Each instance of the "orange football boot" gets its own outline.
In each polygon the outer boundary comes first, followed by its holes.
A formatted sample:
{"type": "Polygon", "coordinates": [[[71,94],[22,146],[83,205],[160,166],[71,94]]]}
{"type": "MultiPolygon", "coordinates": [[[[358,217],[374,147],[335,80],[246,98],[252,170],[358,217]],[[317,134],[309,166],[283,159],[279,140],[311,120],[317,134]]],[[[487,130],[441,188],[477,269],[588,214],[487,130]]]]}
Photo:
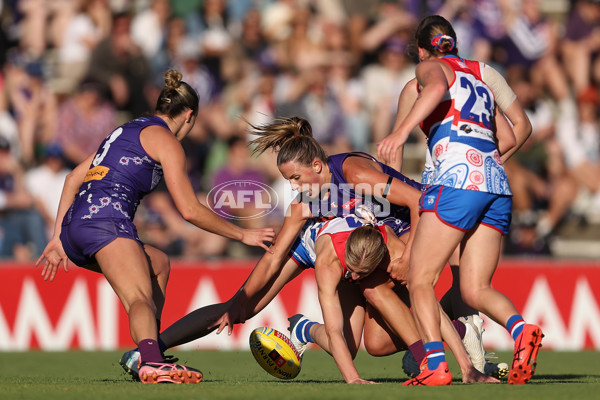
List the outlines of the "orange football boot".
{"type": "Polygon", "coordinates": [[[508,377],[508,384],[526,384],[532,377],[536,369],[537,356],[542,340],[544,336],[541,330],[537,325],[525,324],[522,331],[515,341],[514,349],[514,357],[508,377]]]}
{"type": "Polygon", "coordinates": [[[422,372],[417,376],[403,383],[403,386],[431,386],[452,385],[452,376],[449,370],[447,362],[441,362],[436,370],[433,371],[429,370],[427,363],[421,363],[422,372]]]}

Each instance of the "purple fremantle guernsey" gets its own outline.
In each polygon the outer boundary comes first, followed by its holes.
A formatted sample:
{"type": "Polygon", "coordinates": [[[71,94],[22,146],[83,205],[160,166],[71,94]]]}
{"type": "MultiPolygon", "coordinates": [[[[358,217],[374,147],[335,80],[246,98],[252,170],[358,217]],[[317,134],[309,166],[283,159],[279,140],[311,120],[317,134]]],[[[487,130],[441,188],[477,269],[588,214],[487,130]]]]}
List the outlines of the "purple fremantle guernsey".
{"type": "Polygon", "coordinates": [[[146,153],[140,142],[140,131],[150,125],[160,125],[168,129],[166,124],[160,117],[152,116],[135,119],[117,128],[102,142],[89,170],[71,207],[65,217],[64,223],[68,223],[74,219],[87,220],[109,218],[124,218],[132,220],[141,199],[157,185],[163,176],[162,167],[146,153]]]}
{"type": "Polygon", "coordinates": [[[151,116],[133,120],[117,128],[102,142],[78,192],[62,223],[61,241],[68,256],[77,266],[84,267],[95,264],[94,254],[118,237],[129,238],[143,245],[138,236],[133,220],[137,208],[142,198],[157,186],[163,175],[162,166],[150,157],[143,148],[140,141],[140,132],[148,126],[157,125],[169,129],[166,123],[159,117],[151,116]]]}
{"type": "Polygon", "coordinates": [[[410,211],[408,207],[395,205],[382,198],[363,198],[356,193],[353,186],[347,182],[342,169],[343,162],[349,157],[363,157],[378,162],[384,173],[393,177],[421,191],[421,184],[405,176],[393,168],[379,162],[369,154],[360,152],[342,153],[328,157],[328,166],[332,175],[330,195],[329,199],[320,201],[308,200],[313,217],[332,218],[346,216],[352,214],[361,215],[361,208],[365,208],[376,217],[378,225],[386,224],[392,228],[398,237],[410,229],[410,211]]]}

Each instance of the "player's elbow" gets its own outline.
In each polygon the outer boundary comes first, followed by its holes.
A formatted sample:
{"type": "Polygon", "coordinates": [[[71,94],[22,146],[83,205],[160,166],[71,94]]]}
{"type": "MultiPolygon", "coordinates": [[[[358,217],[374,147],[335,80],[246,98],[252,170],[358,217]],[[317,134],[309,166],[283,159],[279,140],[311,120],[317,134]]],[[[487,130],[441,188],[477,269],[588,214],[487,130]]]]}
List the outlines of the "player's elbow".
{"type": "Polygon", "coordinates": [[[523,121],[518,126],[518,130],[515,126],[515,131],[516,141],[515,145],[520,146],[529,138],[532,132],[532,126],[530,120],[527,118],[523,118],[523,121]]]}
{"type": "Polygon", "coordinates": [[[197,220],[198,215],[198,211],[195,207],[187,206],[181,206],[183,207],[178,207],[178,210],[183,219],[191,223],[193,223],[193,221],[197,220]]]}
{"type": "Polygon", "coordinates": [[[369,304],[370,304],[377,309],[379,307],[383,305],[384,297],[382,296],[381,289],[382,289],[381,285],[371,287],[367,287],[363,288],[363,295],[369,304]]]}
{"type": "Polygon", "coordinates": [[[78,174],[76,169],[72,170],[74,171],[69,172],[65,178],[64,187],[70,187],[77,188],[81,185],[82,181],[82,177],[78,174]]]}
{"type": "Polygon", "coordinates": [[[187,191],[185,185],[181,191],[169,189],[169,193],[173,201],[175,207],[183,219],[191,223],[196,225],[199,223],[204,226],[203,222],[209,220],[209,214],[212,214],[212,211],[202,203],[200,197],[192,191],[187,191]]]}

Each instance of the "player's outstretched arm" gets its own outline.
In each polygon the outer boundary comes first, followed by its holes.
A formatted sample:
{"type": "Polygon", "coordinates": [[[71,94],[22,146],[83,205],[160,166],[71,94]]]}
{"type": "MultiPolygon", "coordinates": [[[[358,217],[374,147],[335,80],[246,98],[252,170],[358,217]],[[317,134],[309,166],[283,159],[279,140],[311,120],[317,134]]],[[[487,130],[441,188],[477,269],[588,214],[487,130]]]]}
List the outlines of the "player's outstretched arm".
{"type": "Polygon", "coordinates": [[[67,175],[62,191],[54,227],[53,236],[42,253],[42,254],[35,264],[36,267],[43,263],[42,275],[45,280],[53,281],[60,266],[61,262],[66,273],[68,270],[68,258],[65,253],[60,239],[60,235],[62,227],[62,222],[78,191],[85,178],[87,172],[96,153],[92,153],[82,162],[67,175]]]}
{"type": "Polygon", "coordinates": [[[227,312],[222,315],[218,322],[218,328],[217,333],[219,333],[226,327],[228,327],[228,334],[231,334],[235,323],[244,323],[249,302],[252,298],[252,302],[259,301],[257,297],[263,290],[275,277],[281,270],[288,258],[288,254],[294,241],[301,230],[309,215],[309,210],[306,204],[294,202],[290,205],[281,230],[277,236],[277,240],[273,243],[268,253],[264,254],[255,267],[244,284],[231,301],[227,312]]]}
{"type": "Polygon", "coordinates": [[[338,367],[346,383],[353,384],[371,384],[376,382],[367,381],[361,378],[353,362],[353,357],[349,349],[343,332],[344,324],[344,317],[338,292],[338,285],[342,277],[342,269],[336,254],[331,245],[331,241],[323,243],[320,239],[317,243],[317,259],[315,263],[315,275],[318,287],[318,295],[323,315],[326,334],[328,343],[326,344],[338,367]]]}
{"type": "Polygon", "coordinates": [[[143,145],[147,152],[160,163],[163,169],[165,182],[176,207],[184,219],[202,229],[222,236],[240,241],[248,245],[258,246],[270,251],[265,243],[274,241],[275,234],[273,228],[255,229],[243,229],[225,220],[199,202],[187,175],[184,150],[179,142],[170,131],[159,126],[150,126],[142,131],[141,138],[152,136],[152,140],[144,140],[143,145]]]}

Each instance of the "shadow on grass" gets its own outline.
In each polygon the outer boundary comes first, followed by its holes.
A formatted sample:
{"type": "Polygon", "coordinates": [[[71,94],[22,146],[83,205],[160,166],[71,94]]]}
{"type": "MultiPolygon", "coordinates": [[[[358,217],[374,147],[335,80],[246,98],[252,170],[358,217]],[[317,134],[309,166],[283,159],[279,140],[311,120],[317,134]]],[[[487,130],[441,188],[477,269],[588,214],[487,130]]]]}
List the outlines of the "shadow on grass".
{"type": "Polygon", "coordinates": [[[553,375],[535,374],[532,380],[529,384],[553,384],[584,383],[596,383],[598,378],[600,380],[600,375],[594,374],[559,374],[553,375]],[[594,382],[592,380],[597,380],[594,382]]]}
{"type": "MultiPolygon", "coordinates": [[[[558,384],[566,384],[571,383],[575,384],[588,383],[595,383],[600,377],[598,374],[591,374],[585,375],[581,374],[535,375],[527,385],[558,384]]],[[[256,384],[290,384],[294,385],[299,384],[345,384],[341,379],[303,379],[283,380],[261,379],[252,379],[244,382],[256,384]]],[[[401,377],[403,378],[373,378],[368,380],[378,383],[387,384],[402,384],[410,378],[401,377]]],[[[140,385],[142,382],[136,381],[125,375],[122,379],[100,379],[96,382],[113,383],[122,383],[140,385]]],[[[220,384],[227,381],[223,379],[215,379],[206,376],[202,383],[220,384]]],[[[453,385],[487,384],[482,382],[478,383],[463,383],[461,377],[455,377],[452,381],[453,385]]],[[[506,378],[498,383],[489,383],[493,385],[507,385],[506,378]]]]}

